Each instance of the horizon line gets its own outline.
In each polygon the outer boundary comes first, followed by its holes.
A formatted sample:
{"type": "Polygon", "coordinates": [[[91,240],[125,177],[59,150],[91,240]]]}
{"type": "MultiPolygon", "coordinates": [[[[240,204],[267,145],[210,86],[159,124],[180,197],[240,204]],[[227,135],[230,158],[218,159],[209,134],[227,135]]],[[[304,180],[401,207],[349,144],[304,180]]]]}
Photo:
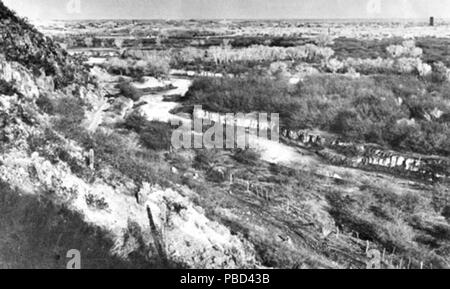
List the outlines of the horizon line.
{"type": "Polygon", "coordinates": [[[27,18],[30,20],[36,20],[59,21],[95,21],[99,20],[106,21],[104,20],[119,21],[322,21],[345,20],[372,21],[376,21],[380,20],[384,21],[389,20],[395,21],[416,20],[414,21],[421,20],[428,21],[432,17],[436,20],[450,20],[450,17],[438,17],[431,16],[429,17],[394,17],[396,18],[388,17],[366,18],[336,17],[337,18],[304,17],[306,18],[70,18],[62,19],[64,18],[47,19],[37,18],[33,19],[27,18]]]}

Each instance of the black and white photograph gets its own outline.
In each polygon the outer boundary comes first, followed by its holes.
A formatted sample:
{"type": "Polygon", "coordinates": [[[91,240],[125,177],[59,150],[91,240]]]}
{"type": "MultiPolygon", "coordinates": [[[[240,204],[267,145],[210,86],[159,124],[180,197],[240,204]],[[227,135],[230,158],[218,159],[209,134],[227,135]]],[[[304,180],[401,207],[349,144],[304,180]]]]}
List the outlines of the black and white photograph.
{"type": "Polygon", "coordinates": [[[209,287],[235,285],[268,286],[279,269],[433,270],[450,268],[450,1],[427,0],[0,0],[0,269],[170,269],[190,272],[173,277],[177,284],[209,287]],[[193,269],[231,271],[238,273],[196,275],[193,269]]]}

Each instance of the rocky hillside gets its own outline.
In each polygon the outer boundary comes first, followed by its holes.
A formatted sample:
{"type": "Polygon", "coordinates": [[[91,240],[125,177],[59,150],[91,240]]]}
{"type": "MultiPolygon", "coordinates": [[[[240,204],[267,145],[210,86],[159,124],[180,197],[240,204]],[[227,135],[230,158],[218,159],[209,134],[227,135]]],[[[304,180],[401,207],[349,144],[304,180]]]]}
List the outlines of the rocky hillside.
{"type": "Polygon", "coordinates": [[[138,146],[131,136],[122,138],[127,144],[119,144],[127,156],[122,158],[104,148],[109,140],[120,136],[107,128],[98,128],[97,117],[104,107],[106,100],[102,89],[89,82],[89,72],[50,39],[44,36],[22,19],[18,17],[0,2],[0,211],[0,265],[14,268],[65,268],[66,254],[71,249],[81,250],[83,268],[165,268],[169,267],[222,268],[252,267],[259,266],[252,245],[239,236],[234,235],[224,226],[207,218],[202,210],[189,200],[196,194],[186,188],[166,184],[163,188],[155,178],[147,177],[159,156],[138,146]],[[124,173],[136,170],[140,166],[130,163],[137,158],[142,169],[132,177],[124,173]],[[143,161],[141,155],[152,155],[152,161],[143,161]],[[100,142],[100,136],[106,137],[100,142]]]}
{"type": "Polygon", "coordinates": [[[5,56],[7,61],[12,61],[20,63],[30,69],[34,75],[38,76],[44,73],[48,76],[52,76],[57,87],[61,87],[74,82],[85,83],[87,75],[83,68],[75,60],[68,57],[66,52],[57,45],[49,38],[43,35],[23,19],[18,17],[2,3],[0,1],[0,49],[5,56]]]}

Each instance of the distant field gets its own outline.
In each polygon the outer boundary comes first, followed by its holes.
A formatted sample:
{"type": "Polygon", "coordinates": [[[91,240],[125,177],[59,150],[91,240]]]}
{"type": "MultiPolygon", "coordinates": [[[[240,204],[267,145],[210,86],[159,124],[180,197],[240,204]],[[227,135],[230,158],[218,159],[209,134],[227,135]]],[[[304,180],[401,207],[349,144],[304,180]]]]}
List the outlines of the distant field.
{"type": "MultiPolygon", "coordinates": [[[[400,45],[405,39],[397,37],[395,38],[389,38],[378,40],[360,40],[352,38],[338,38],[334,40],[335,44],[331,46],[335,52],[337,57],[344,59],[349,57],[360,58],[375,58],[379,57],[384,58],[389,57],[386,48],[391,45],[400,45]]],[[[415,39],[416,43],[416,46],[422,48],[424,52],[423,56],[424,62],[431,63],[441,61],[450,67],[450,38],[424,37],[419,37],[415,39]]]]}

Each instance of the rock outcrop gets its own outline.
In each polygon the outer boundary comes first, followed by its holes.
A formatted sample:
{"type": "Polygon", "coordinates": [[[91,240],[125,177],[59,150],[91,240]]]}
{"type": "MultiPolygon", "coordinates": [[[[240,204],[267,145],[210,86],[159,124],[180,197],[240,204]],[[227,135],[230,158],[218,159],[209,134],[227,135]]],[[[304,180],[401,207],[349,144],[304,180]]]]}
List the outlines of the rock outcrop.
{"type": "Polygon", "coordinates": [[[450,160],[443,157],[433,157],[415,154],[411,154],[401,153],[385,149],[379,146],[370,144],[359,144],[345,141],[341,141],[338,137],[320,132],[316,132],[305,130],[291,130],[285,129],[281,131],[284,138],[307,147],[313,147],[317,149],[318,154],[334,164],[366,169],[377,170],[409,176],[418,177],[428,180],[445,180],[450,178],[450,160]]]}
{"type": "Polygon", "coordinates": [[[18,93],[25,97],[31,99],[39,97],[39,89],[34,78],[29,74],[28,70],[18,63],[14,62],[7,62],[5,58],[0,55],[0,79],[9,83],[12,83],[16,89],[18,93]]]}
{"type": "Polygon", "coordinates": [[[85,69],[78,61],[73,58],[68,56],[66,52],[49,38],[45,36],[24,20],[18,17],[0,1],[0,50],[4,55],[7,61],[16,62],[27,67],[35,75],[39,75],[43,73],[47,76],[53,76],[56,87],[63,87],[72,83],[86,83],[88,76],[85,69]]]}

